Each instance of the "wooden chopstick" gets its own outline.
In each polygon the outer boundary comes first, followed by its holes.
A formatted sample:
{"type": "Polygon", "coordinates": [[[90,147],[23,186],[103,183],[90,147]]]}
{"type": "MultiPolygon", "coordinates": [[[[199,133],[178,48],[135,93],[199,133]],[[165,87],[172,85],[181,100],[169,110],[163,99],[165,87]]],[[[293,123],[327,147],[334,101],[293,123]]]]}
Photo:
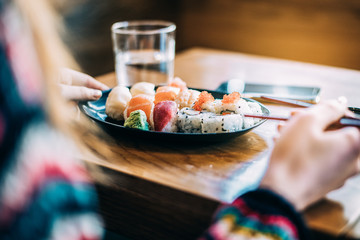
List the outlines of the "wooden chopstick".
{"type": "Polygon", "coordinates": [[[267,96],[260,96],[260,98],[269,101],[279,103],[290,105],[294,106],[307,108],[308,107],[312,106],[313,104],[310,103],[297,100],[290,99],[286,98],[277,97],[267,96]]]}
{"type": "MultiPolygon", "coordinates": [[[[356,127],[360,128],[360,119],[358,118],[348,117],[344,117],[334,124],[334,127],[338,126],[339,127],[345,127],[349,126],[356,127]]],[[[244,114],[244,117],[248,117],[265,119],[274,120],[285,121],[289,120],[289,117],[271,116],[262,115],[244,114]]]]}
{"type": "Polygon", "coordinates": [[[244,114],[244,117],[248,117],[257,118],[266,119],[273,120],[286,121],[290,118],[287,117],[273,116],[260,115],[246,114],[244,114]]]}
{"type": "MultiPolygon", "coordinates": [[[[297,100],[290,99],[277,97],[267,96],[261,96],[261,98],[269,101],[286,104],[299,107],[303,107],[305,108],[310,107],[315,104],[313,104],[297,100]]],[[[338,122],[333,125],[336,125],[342,127],[349,126],[360,127],[360,118],[348,117],[342,117],[338,122]]],[[[275,120],[280,120],[285,121],[289,119],[289,118],[274,116],[253,115],[249,115],[245,114],[244,116],[246,117],[250,117],[266,119],[275,120]]],[[[348,109],[352,110],[352,107],[348,109]]]]}

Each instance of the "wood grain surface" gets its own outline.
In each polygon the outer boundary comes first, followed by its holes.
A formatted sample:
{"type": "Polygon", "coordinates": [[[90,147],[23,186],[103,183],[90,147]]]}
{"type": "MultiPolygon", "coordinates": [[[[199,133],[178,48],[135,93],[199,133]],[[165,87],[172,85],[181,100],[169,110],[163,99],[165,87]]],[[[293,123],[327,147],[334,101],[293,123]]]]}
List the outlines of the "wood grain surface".
{"type": "Polygon", "coordinates": [[[186,0],[181,2],[180,7],[178,25],[178,41],[184,49],[197,46],[214,48],[288,59],[334,66],[345,67],[360,70],[360,49],[358,44],[360,37],[360,21],[360,2],[356,0],[345,0],[341,1],[333,0],[314,1],[292,0],[257,0],[253,1],[245,0],[232,0],[222,1],[218,0],[198,1],[186,0]]]}
{"type": "MultiPolygon", "coordinates": [[[[266,168],[267,160],[276,131],[277,122],[268,120],[263,125],[244,135],[226,142],[215,143],[177,144],[179,143],[134,140],[121,136],[99,135],[95,146],[88,146],[92,153],[83,158],[90,165],[102,169],[102,176],[94,175],[99,192],[101,212],[109,229],[133,239],[193,239],[204,231],[216,207],[222,202],[230,202],[240,194],[256,186],[266,168]]],[[[233,77],[242,77],[249,82],[257,82],[309,86],[321,86],[321,99],[335,98],[342,95],[348,97],[350,106],[360,106],[358,91],[360,87],[360,72],[356,71],[254,56],[230,52],[199,48],[194,48],[177,55],[175,63],[175,74],[187,82],[189,87],[215,89],[224,81],[233,77]]],[[[305,216],[311,227],[318,231],[335,236],[346,235],[352,236],[353,230],[360,215],[358,201],[360,197],[359,191],[354,190],[359,180],[355,178],[338,191],[332,193],[325,199],[305,211],[305,216]]],[[[271,112],[277,115],[288,115],[294,108],[283,105],[267,105],[271,112]]],[[[114,72],[97,78],[110,86],[114,86],[115,82],[114,72]]],[[[84,142],[93,133],[86,133],[83,138],[84,142]]]]}

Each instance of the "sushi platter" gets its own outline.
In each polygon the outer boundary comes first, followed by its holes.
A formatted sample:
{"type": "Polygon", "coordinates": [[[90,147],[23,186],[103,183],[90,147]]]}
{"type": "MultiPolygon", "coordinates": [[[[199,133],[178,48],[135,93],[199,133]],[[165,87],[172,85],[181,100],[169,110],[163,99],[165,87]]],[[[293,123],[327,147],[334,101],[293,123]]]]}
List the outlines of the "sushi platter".
{"type": "MultiPolygon", "coordinates": [[[[155,97],[150,98],[142,94],[137,95],[146,99],[136,99],[131,95],[123,97],[114,96],[115,91],[122,92],[130,92],[127,90],[111,89],[103,92],[102,98],[96,101],[85,101],[78,104],[81,111],[88,117],[93,120],[107,132],[115,137],[130,137],[139,140],[154,140],[192,143],[190,142],[216,142],[229,140],[244,134],[264,123],[267,119],[255,119],[251,118],[247,119],[242,115],[233,113],[233,106],[225,101],[225,99],[232,101],[232,94],[226,94],[222,92],[202,89],[185,88],[192,93],[185,95],[196,100],[191,105],[187,105],[187,98],[183,107],[178,107],[183,104],[176,101],[168,101],[169,94],[162,94],[160,90],[162,86],[155,86],[156,93],[155,97]],[[148,98],[157,103],[152,105],[151,112],[143,111],[136,108],[131,109],[131,101],[147,101],[148,98]],[[226,108],[232,111],[230,115],[222,109],[216,110],[216,103],[221,105],[221,101],[217,100],[222,98],[222,105],[228,104],[226,108]],[[115,99],[120,102],[126,102],[122,108],[111,103],[110,98],[115,99]],[[199,99],[208,97],[212,98],[210,106],[199,99]],[[220,112],[215,115],[214,111],[220,112]],[[111,95],[112,90],[114,92],[112,97],[111,95]],[[195,96],[189,96],[195,94],[195,96]]],[[[262,104],[252,99],[244,98],[240,98],[245,106],[236,106],[236,108],[251,106],[256,106],[256,112],[266,116],[270,115],[270,111],[262,104]]],[[[140,102],[140,106],[144,106],[144,102],[140,102]]],[[[127,88],[133,93],[131,87],[127,88]]],[[[144,91],[144,88],[139,89],[144,91]]],[[[182,95],[178,93],[176,95],[182,95]]]]}

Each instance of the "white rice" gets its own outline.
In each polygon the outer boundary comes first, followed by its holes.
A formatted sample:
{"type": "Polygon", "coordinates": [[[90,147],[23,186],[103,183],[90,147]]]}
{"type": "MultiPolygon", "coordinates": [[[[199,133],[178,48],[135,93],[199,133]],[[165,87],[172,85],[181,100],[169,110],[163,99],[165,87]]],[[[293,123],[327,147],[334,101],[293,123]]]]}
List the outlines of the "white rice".
{"type": "Polygon", "coordinates": [[[223,110],[222,103],[221,99],[215,99],[214,103],[213,101],[213,107],[214,105],[213,110],[214,108],[214,113],[218,114],[222,114],[221,113],[223,110]]]}
{"type": "Polygon", "coordinates": [[[162,130],[162,132],[178,132],[178,128],[177,124],[178,120],[178,115],[177,115],[172,119],[170,120],[162,130]]]}
{"type": "Polygon", "coordinates": [[[201,118],[200,111],[197,111],[190,108],[182,108],[178,113],[178,123],[179,130],[180,132],[189,133],[200,133],[201,131],[201,118]]]}
{"type": "MultiPolygon", "coordinates": [[[[251,109],[253,114],[258,115],[262,115],[263,113],[261,107],[258,103],[254,102],[248,102],[248,104],[250,108],[251,109]]],[[[254,124],[255,124],[261,121],[261,119],[259,118],[252,118],[254,122],[254,124]]]]}
{"type": "Polygon", "coordinates": [[[226,115],[211,115],[203,118],[201,126],[201,129],[202,133],[217,133],[232,132],[241,130],[243,127],[243,116],[239,114],[230,114],[226,115]]]}
{"type": "MultiPolygon", "coordinates": [[[[256,114],[260,115],[263,113],[259,104],[255,102],[247,101],[244,99],[240,99],[233,104],[224,104],[222,107],[222,111],[234,112],[234,113],[243,115],[246,114],[256,114]]],[[[261,121],[261,119],[246,117],[244,117],[243,122],[243,128],[248,128],[261,121]]]]}

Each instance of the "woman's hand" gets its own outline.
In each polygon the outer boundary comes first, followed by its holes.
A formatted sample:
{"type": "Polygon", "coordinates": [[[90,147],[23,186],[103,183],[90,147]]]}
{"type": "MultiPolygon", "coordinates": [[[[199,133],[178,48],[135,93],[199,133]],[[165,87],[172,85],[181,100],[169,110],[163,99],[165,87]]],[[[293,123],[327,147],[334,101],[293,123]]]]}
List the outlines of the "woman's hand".
{"type": "Polygon", "coordinates": [[[69,69],[63,69],[60,74],[60,79],[59,84],[62,96],[69,100],[95,100],[99,99],[102,95],[102,91],[110,88],[86,74],[69,69]]]}
{"type": "Polygon", "coordinates": [[[272,153],[270,159],[269,167],[260,185],[278,193],[294,204],[297,210],[302,210],[310,204],[322,198],[330,191],[340,187],[344,184],[345,180],[359,172],[360,134],[359,128],[348,127],[335,130],[327,130],[328,127],[345,115],[348,110],[345,105],[337,101],[330,101],[325,103],[319,104],[305,111],[296,113],[285,125],[280,128],[280,135],[277,139],[272,153]]]}

